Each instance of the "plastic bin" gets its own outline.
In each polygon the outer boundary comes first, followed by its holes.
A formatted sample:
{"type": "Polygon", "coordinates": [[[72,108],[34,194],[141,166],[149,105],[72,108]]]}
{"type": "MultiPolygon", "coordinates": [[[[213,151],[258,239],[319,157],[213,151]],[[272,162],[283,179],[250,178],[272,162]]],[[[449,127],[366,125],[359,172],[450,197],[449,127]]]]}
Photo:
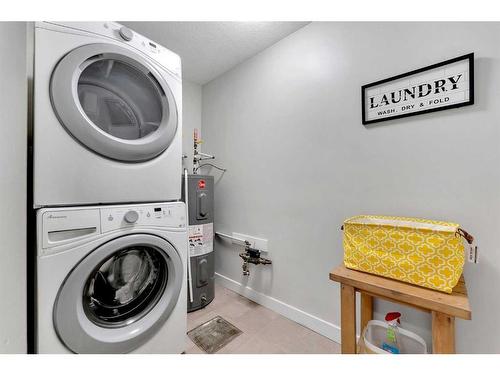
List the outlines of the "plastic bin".
{"type": "MultiPolygon", "coordinates": [[[[360,339],[360,345],[359,352],[365,354],[391,354],[380,348],[386,336],[386,332],[388,324],[384,322],[376,320],[370,320],[367,324],[360,339]]],[[[418,335],[410,331],[400,328],[398,328],[399,335],[398,336],[401,354],[427,354],[427,346],[425,341],[418,335]]]]}

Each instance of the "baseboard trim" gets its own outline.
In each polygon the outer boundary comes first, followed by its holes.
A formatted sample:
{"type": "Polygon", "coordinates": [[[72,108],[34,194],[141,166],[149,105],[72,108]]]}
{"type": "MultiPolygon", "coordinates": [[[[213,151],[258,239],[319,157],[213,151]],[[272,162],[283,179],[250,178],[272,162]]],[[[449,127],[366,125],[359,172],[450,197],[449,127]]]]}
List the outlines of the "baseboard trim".
{"type": "Polygon", "coordinates": [[[221,285],[259,304],[274,311],[279,314],[308,328],[340,344],[340,327],[283,302],[275,298],[266,295],[225,276],[215,272],[216,281],[221,285]]]}

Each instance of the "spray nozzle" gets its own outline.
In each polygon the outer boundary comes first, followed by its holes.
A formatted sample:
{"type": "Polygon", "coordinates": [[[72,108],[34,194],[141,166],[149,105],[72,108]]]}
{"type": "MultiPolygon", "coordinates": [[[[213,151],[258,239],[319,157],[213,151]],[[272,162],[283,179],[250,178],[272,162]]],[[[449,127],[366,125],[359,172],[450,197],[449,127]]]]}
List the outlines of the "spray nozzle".
{"type": "Polygon", "coordinates": [[[400,320],[401,314],[402,313],[396,312],[388,312],[385,317],[385,321],[389,322],[396,321],[397,321],[398,324],[401,324],[400,320]]]}

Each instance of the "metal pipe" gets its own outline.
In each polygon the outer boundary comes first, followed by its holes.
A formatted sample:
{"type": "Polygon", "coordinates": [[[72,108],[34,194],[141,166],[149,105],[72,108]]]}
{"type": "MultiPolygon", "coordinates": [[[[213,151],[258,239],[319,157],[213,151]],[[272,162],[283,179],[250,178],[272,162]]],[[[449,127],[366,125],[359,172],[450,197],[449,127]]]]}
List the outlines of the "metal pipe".
{"type": "Polygon", "coordinates": [[[187,225],[186,223],[187,239],[187,260],[188,266],[187,264],[188,280],[188,289],[190,302],[193,303],[194,299],[193,299],[192,276],[191,270],[190,253],[189,240],[188,242],[189,236],[189,213],[188,200],[189,202],[188,195],[188,173],[187,169],[184,169],[185,189],[184,193],[185,195],[186,215],[186,219],[187,225]]]}

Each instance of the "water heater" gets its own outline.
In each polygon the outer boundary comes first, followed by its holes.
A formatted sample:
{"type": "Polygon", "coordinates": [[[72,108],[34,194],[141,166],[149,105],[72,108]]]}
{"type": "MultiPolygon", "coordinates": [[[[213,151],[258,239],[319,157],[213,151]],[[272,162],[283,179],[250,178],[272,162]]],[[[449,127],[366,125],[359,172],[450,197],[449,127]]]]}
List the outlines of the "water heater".
{"type": "MultiPolygon", "coordinates": [[[[213,226],[214,214],[214,180],[213,176],[203,175],[188,175],[187,190],[188,197],[183,196],[183,199],[187,204],[189,217],[188,234],[191,278],[191,288],[187,287],[193,295],[188,295],[187,308],[188,312],[194,311],[204,307],[210,303],[214,297],[214,231],[213,226]]],[[[186,189],[182,188],[183,195],[186,189]]]]}

